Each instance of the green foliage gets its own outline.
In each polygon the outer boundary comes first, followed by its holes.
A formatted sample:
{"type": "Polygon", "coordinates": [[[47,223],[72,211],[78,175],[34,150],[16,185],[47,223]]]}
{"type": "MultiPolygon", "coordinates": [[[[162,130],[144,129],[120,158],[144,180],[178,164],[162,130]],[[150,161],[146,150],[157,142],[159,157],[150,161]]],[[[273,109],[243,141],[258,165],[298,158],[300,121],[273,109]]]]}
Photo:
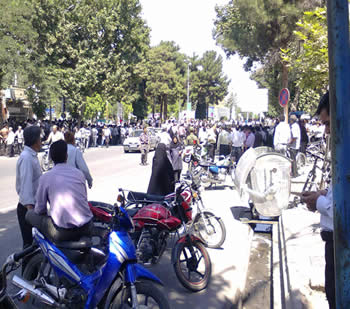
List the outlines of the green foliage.
{"type": "Polygon", "coordinates": [[[297,30],[293,32],[295,36],[293,41],[291,41],[287,49],[281,49],[281,55],[285,62],[289,64],[290,69],[296,76],[295,86],[296,86],[300,95],[297,109],[311,112],[316,108],[320,96],[327,88],[329,80],[328,73],[328,52],[327,25],[326,8],[317,8],[313,11],[309,11],[305,12],[302,18],[297,23],[297,30]]]}
{"type": "Polygon", "coordinates": [[[84,111],[84,115],[85,119],[91,119],[89,120],[97,119],[98,115],[104,115],[106,111],[107,103],[102,97],[100,94],[95,94],[95,95],[91,97],[87,97],[84,111]]]}
{"type": "Polygon", "coordinates": [[[185,99],[185,85],[186,81],[185,77],[186,65],[184,61],[185,60],[185,56],[179,52],[179,47],[173,42],[161,42],[160,44],[154,47],[149,50],[146,65],[147,70],[146,93],[148,102],[153,105],[152,110],[154,112],[159,112],[161,116],[161,119],[166,119],[170,110],[171,114],[176,115],[178,111],[178,104],[185,99]]]}
{"type": "Polygon", "coordinates": [[[73,116],[81,118],[88,97],[92,97],[96,93],[101,95],[111,102],[121,102],[126,105],[131,105],[135,97],[127,96],[133,80],[133,65],[138,62],[145,47],[149,43],[148,30],[140,16],[141,8],[137,0],[129,1],[124,0],[114,1],[101,0],[97,1],[84,0],[79,2],[54,0],[47,2],[32,0],[34,8],[33,26],[40,33],[39,37],[38,50],[43,51],[44,60],[50,68],[49,74],[58,79],[62,94],[70,99],[69,110],[73,116]]]}
{"type": "Polygon", "coordinates": [[[230,81],[225,74],[224,76],[222,63],[223,63],[222,57],[214,51],[208,51],[203,54],[202,58],[198,59],[198,57],[194,55],[190,60],[191,64],[190,85],[191,93],[190,91],[191,102],[195,103],[196,113],[196,118],[203,119],[208,117],[208,109],[209,105],[217,104],[222,100],[223,100],[228,93],[228,86],[230,81]]]}
{"type": "MultiPolygon", "coordinates": [[[[325,1],[319,0],[297,0],[293,1],[277,0],[257,0],[253,1],[239,0],[231,0],[228,4],[221,7],[216,7],[217,17],[215,21],[214,37],[219,45],[222,47],[228,56],[238,54],[241,58],[245,59],[245,69],[253,72],[252,79],[256,81],[259,86],[269,90],[269,116],[277,116],[281,111],[278,102],[278,94],[282,87],[282,66],[283,62],[288,62],[287,56],[291,42],[294,42],[295,36],[294,32],[298,27],[296,24],[303,12],[324,4],[325,1]],[[254,66],[255,62],[260,64],[258,69],[254,66]],[[281,49],[285,51],[283,55],[280,54],[281,49]]],[[[297,73],[289,71],[288,84],[291,95],[293,110],[297,107],[295,99],[299,96],[297,83],[298,79],[297,73]]],[[[304,76],[310,73],[307,69],[304,76]]],[[[313,49],[310,45],[305,47],[313,49]]],[[[318,68],[322,72],[324,68],[318,68]]],[[[325,51],[323,48],[322,57],[325,51]]]]}

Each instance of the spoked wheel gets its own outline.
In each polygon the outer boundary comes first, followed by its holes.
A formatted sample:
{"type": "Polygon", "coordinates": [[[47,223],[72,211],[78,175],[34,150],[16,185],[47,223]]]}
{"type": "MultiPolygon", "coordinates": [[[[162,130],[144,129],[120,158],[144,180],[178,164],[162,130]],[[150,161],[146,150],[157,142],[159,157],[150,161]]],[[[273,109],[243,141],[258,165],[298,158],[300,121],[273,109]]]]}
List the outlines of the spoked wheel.
{"type": "Polygon", "coordinates": [[[178,242],[174,248],[176,260],[174,264],[174,269],[177,277],[183,286],[192,291],[197,292],[202,290],[206,288],[209,282],[211,275],[211,263],[209,255],[203,244],[197,240],[193,240],[191,243],[187,241],[183,242],[178,242]]]}
{"type": "Polygon", "coordinates": [[[224,223],[222,219],[214,215],[214,213],[208,211],[204,211],[198,214],[195,219],[194,225],[194,229],[198,235],[208,248],[220,248],[224,242],[226,237],[226,229],[224,223]]]}
{"type": "MultiPolygon", "coordinates": [[[[143,309],[151,308],[154,309],[158,308],[161,309],[171,309],[165,296],[155,285],[150,282],[141,281],[135,284],[137,293],[137,298],[139,306],[136,308],[143,309]]],[[[120,289],[120,290],[113,301],[108,308],[113,309],[120,309],[133,308],[132,304],[131,291],[131,287],[125,287],[120,289]]]]}

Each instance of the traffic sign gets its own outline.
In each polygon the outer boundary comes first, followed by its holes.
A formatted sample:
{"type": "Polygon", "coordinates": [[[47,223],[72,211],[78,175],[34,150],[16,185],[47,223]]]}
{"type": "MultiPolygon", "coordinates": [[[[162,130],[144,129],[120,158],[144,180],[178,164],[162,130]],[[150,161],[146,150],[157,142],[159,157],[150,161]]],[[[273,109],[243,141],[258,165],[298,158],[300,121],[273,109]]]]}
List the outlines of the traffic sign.
{"type": "Polygon", "coordinates": [[[290,94],[288,89],[286,88],[285,88],[281,90],[279,96],[279,104],[283,107],[287,106],[288,103],[290,98],[290,94]]]}

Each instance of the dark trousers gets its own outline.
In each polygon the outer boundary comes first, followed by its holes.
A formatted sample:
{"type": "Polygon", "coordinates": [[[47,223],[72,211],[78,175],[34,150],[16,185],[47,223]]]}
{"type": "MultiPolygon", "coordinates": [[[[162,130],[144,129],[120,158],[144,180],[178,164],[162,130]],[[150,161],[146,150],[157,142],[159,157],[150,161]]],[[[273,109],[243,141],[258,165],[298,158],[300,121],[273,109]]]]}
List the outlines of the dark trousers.
{"type": "Polygon", "coordinates": [[[220,145],[219,154],[220,155],[222,155],[226,156],[230,154],[230,145],[220,145]]]}
{"type": "Polygon", "coordinates": [[[298,175],[297,167],[296,162],[296,158],[298,151],[297,149],[290,148],[290,153],[292,161],[293,159],[292,164],[292,176],[295,177],[298,175]]]}
{"type": "Polygon", "coordinates": [[[79,240],[82,236],[91,236],[93,225],[92,221],[91,221],[80,227],[68,228],[70,229],[58,227],[52,220],[50,216],[44,215],[39,215],[34,212],[34,210],[29,210],[26,216],[26,220],[34,226],[39,229],[41,233],[42,233],[52,241],[75,241],[79,240]]]}
{"type": "Polygon", "coordinates": [[[181,171],[183,170],[174,170],[174,181],[176,182],[180,180],[181,171]]]}
{"type": "Polygon", "coordinates": [[[208,146],[208,155],[211,160],[212,158],[212,161],[214,161],[215,155],[215,144],[211,143],[209,143],[208,146]]]}
{"type": "Polygon", "coordinates": [[[235,159],[236,164],[237,163],[241,156],[242,152],[242,147],[234,147],[233,145],[232,150],[232,155],[235,159]]]}
{"type": "Polygon", "coordinates": [[[322,239],[325,241],[325,260],[326,264],[325,269],[325,290],[330,309],[335,309],[336,307],[335,296],[335,278],[334,255],[333,234],[332,232],[322,231],[321,234],[322,239]]]}
{"type": "Polygon", "coordinates": [[[26,222],[25,217],[27,212],[27,208],[25,207],[20,203],[18,203],[17,208],[17,215],[21,233],[23,242],[23,248],[27,247],[31,245],[33,241],[32,232],[32,226],[28,223],[26,222]]]}

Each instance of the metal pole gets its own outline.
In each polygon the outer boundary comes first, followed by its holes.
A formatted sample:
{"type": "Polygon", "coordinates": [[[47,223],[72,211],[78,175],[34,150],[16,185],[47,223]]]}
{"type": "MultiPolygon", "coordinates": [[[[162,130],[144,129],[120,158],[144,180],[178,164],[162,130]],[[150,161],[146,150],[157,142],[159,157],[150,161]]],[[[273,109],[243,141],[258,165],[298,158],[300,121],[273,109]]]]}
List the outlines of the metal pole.
{"type": "Polygon", "coordinates": [[[335,265],[336,301],[336,308],[350,308],[350,205],[350,161],[348,157],[350,152],[350,145],[349,141],[350,131],[350,124],[348,120],[350,117],[350,107],[349,103],[350,95],[350,54],[349,31],[349,13],[348,0],[327,0],[328,33],[330,92],[331,118],[332,166],[334,217],[334,231],[335,265]]]}
{"type": "Polygon", "coordinates": [[[190,92],[189,87],[190,86],[189,83],[190,76],[189,65],[189,61],[187,64],[187,78],[188,76],[187,81],[187,104],[191,103],[190,102],[189,95],[190,92]]]}

